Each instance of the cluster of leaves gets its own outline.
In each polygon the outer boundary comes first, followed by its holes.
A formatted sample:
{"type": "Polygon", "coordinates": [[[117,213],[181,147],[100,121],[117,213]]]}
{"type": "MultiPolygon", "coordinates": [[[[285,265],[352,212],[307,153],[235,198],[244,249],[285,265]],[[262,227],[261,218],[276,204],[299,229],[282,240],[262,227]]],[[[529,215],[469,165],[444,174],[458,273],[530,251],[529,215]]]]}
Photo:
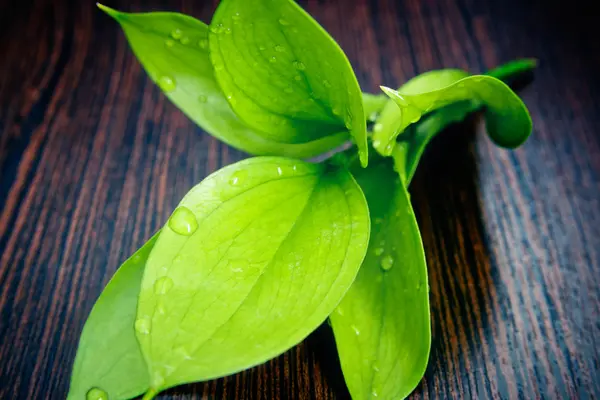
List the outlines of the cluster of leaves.
{"type": "Polygon", "coordinates": [[[473,76],[461,70],[437,70],[416,77],[397,90],[382,88],[388,96],[363,94],[346,56],[332,38],[292,0],[222,0],[209,26],[189,16],[173,13],[128,14],[99,6],[120,23],[138,59],[170,100],[203,129],[234,147],[258,156],[229,166],[207,177],[184,197],[163,228],[120,267],[97,301],[83,329],[71,379],[69,399],[126,399],[144,394],[144,399],[153,398],[158,392],[177,385],[225,376],[267,361],[294,346],[330,317],[345,379],[353,399],[405,398],[422,378],[431,348],[427,272],[422,243],[407,189],[427,142],[448,125],[483,107],[492,141],[509,149],[523,143],[531,132],[531,120],[523,103],[502,80],[509,80],[535,67],[531,59],[510,63],[485,75],[473,76]],[[351,139],[355,145],[318,164],[301,160],[334,150],[351,139]],[[367,131],[367,118],[374,122],[372,133],[367,131]]]}

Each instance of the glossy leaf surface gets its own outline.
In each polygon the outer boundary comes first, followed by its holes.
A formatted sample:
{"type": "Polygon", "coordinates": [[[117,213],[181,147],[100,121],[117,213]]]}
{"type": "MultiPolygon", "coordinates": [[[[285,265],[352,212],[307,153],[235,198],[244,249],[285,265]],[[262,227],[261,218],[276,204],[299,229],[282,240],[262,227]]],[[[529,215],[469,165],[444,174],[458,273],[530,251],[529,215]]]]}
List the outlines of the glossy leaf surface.
{"type": "Polygon", "coordinates": [[[157,84],[169,99],[193,121],[209,133],[228,144],[246,152],[257,155],[276,155],[306,158],[318,155],[336,147],[348,139],[347,133],[343,132],[299,143],[286,143],[272,139],[258,129],[252,129],[242,122],[232,110],[215,78],[209,54],[208,29],[207,25],[187,15],[163,12],[132,14],[115,11],[99,4],[100,8],[119,22],[125,33],[132,49],[152,80],[157,84]]]}
{"type": "Polygon", "coordinates": [[[378,160],[371,160],[369,167],[363,170],[355,169],[355,176],[366,196],[370,210],[372,227],[368,253],[355,281],[339,306],[330,318],[346,383],[354,399],[400,399],[406,397],[415,388],[422,377],[427,364],[431,339],[426,261],[417,223],[405,188],[393,171],[390,159],[382,160],[380,156],[378,160]]]}
{"type": "Polygon", "coordinates": [[[363,164],[367,159],[366,125],[360,89],[350,63],[335,41],[305,12],[293,0],[222,0],[211,22],[210,37],[211,56],[218,81],[234,111],[250,126],[267,133],[270,140],[281,143],[301,144],[344,132],[357,143],[363,164]]]}
{"type": "Polygon", "coordinates": [[[107,399],[125,399],[134,397],[146,391],[149,386],[149,377],[147,367],[135,336],[134,325],[136,318],[136,308],[145,264],[158,236],[155,235],[129,259],[124,262],[107,285],[94,306],[83,329],[74,365],[68,399],[86,399],[87,392],[107,395],[107,399]]]}
{"type": "Polygon", "coordinates": [[[186,195],[161,232],[145,270],[138,308],[137,335],[150,370],[152,393],[182,383],[206,380],[234,373],[269,360],[298,343],[323,322],[339,302],[353,281],[366,252],[369,233],[369,221],[367,205],[359,186],[345,168],[314,164],[283,158],[264,157],[246,160],[227,167],[210,176],[186,195]]]}

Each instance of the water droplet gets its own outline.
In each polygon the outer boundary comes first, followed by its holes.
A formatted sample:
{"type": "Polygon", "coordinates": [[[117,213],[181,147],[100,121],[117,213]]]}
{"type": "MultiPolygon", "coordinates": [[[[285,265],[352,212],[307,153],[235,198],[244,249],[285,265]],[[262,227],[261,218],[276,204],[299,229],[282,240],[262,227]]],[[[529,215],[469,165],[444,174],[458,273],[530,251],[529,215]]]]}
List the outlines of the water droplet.
{"type": "Polygon", "coordinates": [[[337,106],[334,106],[332,110],[333,114],[337,116],[339,116],[342,114],[342,110],[341,107],[337,106]]]}
{"type": "Polygon", "coordinates": [[[175,43],[172,39],[168,39],[165,41],[165,45],[168,47],[173,47],[175,43]]]}
{"type": "Polygon", "coordinates": [[[323,80],[323,84],[326,88],[330,88],[331,87],[331,83],[327,80],[323,80]]]}
{"type": "Polygon", "coordinates": [[[174,212],[170,218],[168,223],[169,227],[176,233],[180,235],[188,236],[194,233],[198,227],[198,223],[194,214],[191,210],[184,206],[179,206],[174,212]]]}
{"type": "Polygon", "coordinates": [[[157,82],[158,86],[165,92],[170,92],[176,89],[176,83],[174,79],[168,76],[164,75],[159,78],[157,82]]]}
{"type": "Polygon", "coordinates": [[[154,291],[156,295],[163,295],[168,293],[172,288],[174,284],[172,279],[168,276],[164,276],[157,279],[154,284],[154,291]]]}
{"type": "Polygon", "coordinates": [[[279,167],[278,165],[277,170],[278,176],[282,176],[283,175],[283,171],[280,165],[279,167]]]}
{"type": "Polygon", "coordinates": [[[86,400],[108,400],[108,396],[107,392],[97,387],[92,387],[86,394],[86,400]]]}
{"type": "Polygon", "coordinates": [[[375,248],[374,253],[377,256],[381,256],[379,255],[383,254],[384,250],[382,247],[377,247],[379,248],[375,248]]]}
{"type": "Polygon", "coordinates": [[[277,62],[277,60],[275,56],[271,56],[269,59],[270,62],[273,63],[277,62]]]}
{"type": "Polygon", "coordinates": [[[392,256],[390,255],[388,255],[382,258],[380,263],[381,267],[384,271],[387,271],[391,269],[394,263],[394,260],[392,256]]]}
{"type": "Polygon", "coordinates": [[[132,260],[135,263],[137,263],[141,261],[141,256],[139,255],[135,255],[132,260]]]}
{"type": "Polygon", "coordinates": [[[155,372],[153,376],[152,382],[152,386],[155,387],[160,387],[162,386],[164,382],[164,378],[161,373],[157,372],[155,372]]]}
{"type": "Polygon", "coordinates": [[[237,102],[237,101],[234,96],[230,94],[226,96],[228,97],[227,98],[229,102],[231,105],[235,105],[237,102]]]}
{"type": "Polygon", "coordinates": [[[295,75],[294,78],[296,81],[299,81],[303,78],[299,75],[295,75]]]}
{"type": "Polygon", "coordinates": [[[160,298],[157,302],[156,306],[156,310],[158,313],[158,314],[162,315],[166,314],[166,310],[163,302],[160,298]]]}
{"type": "Polygon", "coordinates": [[[372,122],[373,122],[377,119],[378,115],[378,113],[377,112],[373,112],[369,115],[368,120],[372,122]]]}
{"type": "Polygon", "coordinates": [[[138,333],[143,334],[145,335],[150,333],[151,328],[151,324],[149,319],[147,318],[140,318],[135,321],[135,329],[138,333]]]}
{"type": "Polygon", "coordinates": [[[208,40],[204,39],[200,39],[202,40],[199,40],[198,44],[200,48],[204,49],[208,48],[209,43],[208,40]]]}
{"type": "Polygon", "coordinates": [[[179,255],[177,256],[173,259],[174,264],[175,263],[179,263],[183,261],[183,257],[181,255],[179,255]]]}
{"type": "Polygon", "coordinates": [[[275,51],[279,52],[283,52],[285,51],[285,47],[281,45],[276,45],[274,48],[275,51]]]}
{"type": "MultiPolygon", "coordinates": [[[[379,132],[383,130],[383,125],[380,123],[376,123],[373,127],[373,132],[379,132]]],[[[375,143],[374,144],[375,146],[375,143]]]]}
{"type": "Polygon", "coordinates": [[[225,29],[225,34],[231,34],[232,32],[231,27],[230,29],[229,27],[225,29]]]}
{"type": "Polygon", "coordinates": [[[206,103],[208,99],[207,96],[203,95],[201,95],[198,97],[198,101],[201,103],[206,103]]]}
{"type": "Polygon", "coordinates": [[[234,186],[240,184],[246,178],[248,174],[246,170],[238,170],[232,174],[229,180],[229,184],[234,186]]]}
{"type": "Polygon", "coordinates": [[[377,391],[375,390],[372,391],[372,395],[373,397],[377,397],[379,396],[377,391]]]}
{"type": "Polygon", "coordinates": [[[233,20],[235,21],[239,21],[241,18],[241,16],[239,12],[236,12],[232,17],[233,20]]]}
{"type": "Polygon", "coordinates": [[[279,22],[282,26],[288,26],[289,24],[289,22],[283,18],[281,18],[280,17],[279,22]]]}
{"type": "Polygon", "coordinates": [[[306,68],[305,64],[299,61],[294,61],[293,64],[294,67],[298,70],[302,71],[306,69],[306,68]]]}
{"type": "Polygon", "coordinates": [[[178,40],[179,39],[183,36],[183,34],[182,30],[178,29],[174,29],[171,33],[171,37],[174,39],[178,40]]]}
{"type": "Polygon", "coordinates": [[[360,331],[356,325],[351,325],[351,328],[357,336],[360,335],[360,331]]]}
{"type": "Polygon", "coordinates": [[[183,45],[185,45],[189,44],[190,40],[189,37],[185,36],[180,39],[180,43],[183,45]]]}
{"type": "Polygon", "coordinates": [[[220,71],[224,69],[224,65],[222,64],[215,64],[214,67],[215,71],[220,71]]]}
{"type": "Polygon", "coordinates": [[[379,372],[380,370],[379,365],[377,363],[373,363],[372,365],[372,369],[376,372],[379,372]]]}
{"type": "Polygon", "coordinates": [[[263,51],[267,49],[266,48],[264,45],[260,45],[259,48],[259,50],[263,51]]]}
{"type": "Polygon", "coordinates": [[[375,140],[373,141],[373,145],[375,148],[379,147],[380,143],[381,144],[380,140],[375,140]]]}

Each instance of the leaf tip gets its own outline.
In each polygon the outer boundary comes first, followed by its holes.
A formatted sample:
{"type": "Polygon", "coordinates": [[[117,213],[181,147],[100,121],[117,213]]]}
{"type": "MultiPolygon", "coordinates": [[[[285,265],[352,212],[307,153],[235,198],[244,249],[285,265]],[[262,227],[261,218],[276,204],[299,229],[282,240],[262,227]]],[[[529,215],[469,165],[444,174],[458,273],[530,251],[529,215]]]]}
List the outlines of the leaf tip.
{"type": "Polygon", "coordinates": [[[116,19],[118,17],[119,13],[118,11],[113,9],[98,2],[97,1],[96,5],[98,8],[110,16],[116,19]]]}
{"type": "Polygon", "coordinates": [[[396,97],[396,92],[392,89],[388,87],[384,86],[380,86],[380,88],[384,93],[390,97],[396,97]]]}

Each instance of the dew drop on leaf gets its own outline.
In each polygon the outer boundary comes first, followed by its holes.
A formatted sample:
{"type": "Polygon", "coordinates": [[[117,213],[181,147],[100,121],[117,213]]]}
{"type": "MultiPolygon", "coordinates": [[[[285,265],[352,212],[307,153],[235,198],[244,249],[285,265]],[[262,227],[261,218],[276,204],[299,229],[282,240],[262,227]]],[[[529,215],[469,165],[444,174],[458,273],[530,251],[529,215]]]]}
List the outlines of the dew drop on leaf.
{"type": "Polygon", "coordinates": [[[332,110],[333,114],[337,116],[340,116],[342,113],[342,109],[338,106],[334,106],[332,110]]]}
{"type": "Polygon", "coordinates": [[[377,119],[378,115],[378,113],[377,112],[373,112],[369,115],[368,120],[372,122],[373,122],[377,119]]]}
{"type": "Polygon", "coordinates": [[[243,183],[243,181],[247,176],[247,171],[243,170],[238,170],[232,174],[229,180],[229,184],[233,186],[239,185],[239,184],[243,183]]]}
{"type": "Polygon", "coordinates": [[[201,103],[206,103],[208,99],[207,96],[203,95],[201,95],[198,97],[198,101],[201,103]]]}
{"type": "Polygon", "coordinates": [[[379,366],[376,362],[372,364],[372,368],[375,372],[379,372],[380,370],[379,366]]]}
{"type": "Polygon", "coordinates": [[[170,92],[176,89],[176,83],[174,79],[168,76],[164,75],[159,78],[157,83],[160,88],[165,92],[170,92]]]}
{"type": "Polygon", "coordinates": [[[231,34],[232,32],[231,27],[230,29],[229,27],[225,29],[225,33],[227,34],[231,34]]]}
{"type": "Polygon", "coordinates": [[[235,21],[239,21],[241,18],[241,16],[239,12],[236,12],[231,18],[235,21]]]}
{"type": "Polygon", "coordinates": [[[279,167],[278,165],[277,170],[278,176],[282,176],[283,175],[283,171],[280,165],[279,167]]]}
{"type": "Polygon", "coordinates": [[[171,32],[171,36],[172,38],[177,40],[181,38],[183,35],[183,31],[177,28],[171,32]]]}
{"type": "Polygon", "coordinates": [[[353,325],[351,325],[351,328],[357,336],[360,335],[360,331],[357,326],[353,325]]]}
{"type": "MultiPolygon", "coordinates": [[[[373,128],[373,132],[378,132],[382,131],[383,127],[384,126],[380,123],[376,123],[373,128]]],[[[374,146],[376,146],[375,142],[374,141],[374,146]]],[[[379,141],[376,142],[378,142],[377,145],[379,145],[379,141]]]]}
{"type": "Polygon", "coordinates": [[[165,41],[165,45],[168,47],[173,47],[175,43],[172,39],[168,39],[165,41]]]}
{"type": "Polygon", "coordinates": [[[372,391],[372,395],[373,397],[377,397],[379,396],[377,391],[375,390],[372,391]]]}
{"type": "Polygon", "coordinates": [[[271,56],[273,57],[270,57],[269,61],[272,63],[276,63],[277,61],[276,57],[275,56],[271,56]]]}
{"type": "Polygon", "coordinates": [[[306,69],[306,68],[305,64],[299,61],[294,61],[293,64],[294,67],[298,70],[302,71],[306,69]]]}
{"type": "Polygon", "coordinates": [[[323,84],[326,88],[330,88],[331,87],[331,83],[327,80],[325,80],[324,79],[323,84]]]}
{"type": "Polygon", "coordinates": [[[285,50],[284,46],[280,45],[276,45],[274,48],[275,51],[280,52],[284,52],[285,50]]]}
{"type": "Polygon", "coordinates": [[[164,276],[157,279],[154,284],[154,291],[156,295],[162,295],[166,294],[171,290],[174,285],[173,281],[170,277],[164,276]]]}
{"type": "Polygon", "coordinates": [[[266,47],[262,45],[260,45],[259,48],[259,50],[263,51],[266,50],[266,47]]]}
{"type": "Polygon", "coordinates": [[[384,271],[387,271],[391,269],[394,263],[394,260],[392,256],[390,255],[388,255],[382,258],[380,263],[381,267],[384,271]]]}
{"type": "Polygon", "coordinates": [[[194,233],[198,227],[198,223],[195,216],[191,210],[183,206],[179,206],[175,211],[170,218],[168,224],[169,228],[176,233],[180,235],[188,236],[194,233]]]}
{"type": "Polygon", "coordinates": [[[281,18],[280,17],[279,22],[282,26],[288,26],[289,24],[289,22],[283,18],[281,18]]]}
{"type": "Polygon", "coordinates": [[[377,247],[379,248],[375,248],[374,253],[376,256],[380,256],[384,251],[385,250],[381,247],[377,247]]]}
{"type": "Polygon", "coordinates": [[[150,320],[147,318],[140,318],[135,321],[135,329],[138,333],[143,334],[145,335],[150,333],[151,325],[150,320]]]}
{"type": "Polygon", "coordinates": [[[198,43],[199,47],[203,49],[209,48],[208,47],[208,40],[204,39],[201,39],[198,43]]]}
{"type": "Polygon", "coordinates": [[[299,81],[303,78],[299,75],[295,75],[294,78],[296,81],[299,81]]]}
{"type": "Polygon", "coordinates": [[[92,387],[86,394],[86,400],[108,400],[108,396],[107,392],[97,387],[92,387]]]}
{"type": "Polygon", "coordinates": [[[190,41],[189,37],[185,36],[180,39],[180,43],[183,45],[189,44],[190,41]]]}

